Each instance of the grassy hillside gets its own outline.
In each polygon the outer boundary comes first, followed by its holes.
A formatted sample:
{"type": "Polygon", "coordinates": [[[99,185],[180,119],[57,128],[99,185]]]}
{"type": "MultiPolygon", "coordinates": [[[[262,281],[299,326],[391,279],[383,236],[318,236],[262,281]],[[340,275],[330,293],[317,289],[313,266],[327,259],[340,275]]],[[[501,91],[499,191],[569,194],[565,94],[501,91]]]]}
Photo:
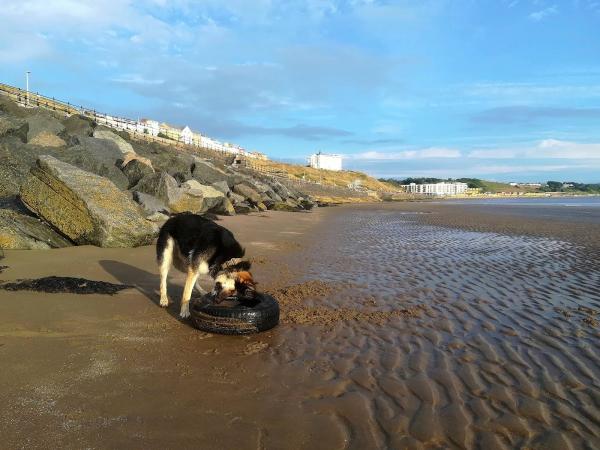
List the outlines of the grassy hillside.
{"type": "Polygon", "coordinates": [[[299,165],[288,164],[271,161],[264,161],[247,159],[249,167],[260,172],[286,176],[285,174],[291,178],[302,179],[319,183],[331,186],[348,187],[351,183],[360,183],[361,186],[367,189],[380,192],[394,192],[398,191],[398,187],[376,179],[360,172],[350,171],[333,171],[320,169],[316,169],[299,165]]]}

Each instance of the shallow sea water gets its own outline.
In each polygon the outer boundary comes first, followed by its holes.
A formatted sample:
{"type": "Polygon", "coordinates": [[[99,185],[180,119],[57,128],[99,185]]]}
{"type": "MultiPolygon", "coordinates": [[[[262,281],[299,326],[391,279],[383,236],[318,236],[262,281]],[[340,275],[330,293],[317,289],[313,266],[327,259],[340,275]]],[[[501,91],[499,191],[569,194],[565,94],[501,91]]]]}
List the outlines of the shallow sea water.
{"type": "Polygon", "coordinates": [[[310,299],[310,305],[387,312],[418,306],[423,309],[418,317],[392,317],[387,321],[338,321],[324,331],[322,326],[297,326],[282,328],[270,359],[287,370],[307,373],[298,389],[305,391],[304,407],[313,412],[332,416],[347,448],[477,448],[488,449],[537,448],[541,449],[600,448],[600,266],[582,247],[553,239],[473,232],[420,224],[419,214],[377,210],[343,213],[332,217],[317,232],[319,245],[309,246],[302,259],[309,268],[307,278],[340,284],[335,294],[324,299],[310,299]]]}

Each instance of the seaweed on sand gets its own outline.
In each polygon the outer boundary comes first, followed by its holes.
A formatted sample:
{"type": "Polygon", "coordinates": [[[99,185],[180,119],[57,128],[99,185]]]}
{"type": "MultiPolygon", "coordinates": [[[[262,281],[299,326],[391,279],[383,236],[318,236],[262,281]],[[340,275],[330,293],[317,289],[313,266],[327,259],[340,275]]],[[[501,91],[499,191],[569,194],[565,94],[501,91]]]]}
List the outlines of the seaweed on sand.
{"type": "Polygon", "coordinates": [[[89,280],[82,278],[50,276],[37,279],[23,279],[12,282],[0,282],[0,289],[15,291],[25,290],[49,293],[97,294],[104,294],[113,295],[124,289],[132,288],[132,286],[101,281],[89,280]]]}

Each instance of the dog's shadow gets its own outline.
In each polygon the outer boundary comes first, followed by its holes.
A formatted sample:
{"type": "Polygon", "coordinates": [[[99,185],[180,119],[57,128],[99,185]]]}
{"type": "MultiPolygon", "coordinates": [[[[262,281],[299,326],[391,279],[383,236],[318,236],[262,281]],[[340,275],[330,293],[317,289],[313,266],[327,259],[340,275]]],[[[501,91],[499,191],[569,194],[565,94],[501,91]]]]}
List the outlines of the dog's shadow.
{"type": "MultiPolygon", "coordinates": [[[[136,289],[158,308],[160,307],[159,282],[159,278],[158,274],[151,273],[131,265],[119,261],[111,260],[101,260],[99,263],[103,269],[117,279],[121,283],[133,286],[136,289]]],[[[182,321],[179,316],[180,300],[183,293],[183,286],[168,282],[167,286],[169,297],[172,303],[166,309],[169,314],[176,319],[182,321]]]]}

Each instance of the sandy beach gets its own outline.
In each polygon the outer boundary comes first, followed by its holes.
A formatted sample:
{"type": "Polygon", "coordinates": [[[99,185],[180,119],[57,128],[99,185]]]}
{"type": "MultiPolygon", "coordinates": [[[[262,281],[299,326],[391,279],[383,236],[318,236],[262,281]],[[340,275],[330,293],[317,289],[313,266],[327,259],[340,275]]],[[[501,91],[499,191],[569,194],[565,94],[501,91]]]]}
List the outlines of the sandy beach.
{"type": "MultiPolygon", "coordinates": [[[[0,435],[6,448],[312,448],[333,449],[398,448],[421,449],[472,448],[592,449],[600,447],[600,263],[600,223],[594,214],[566,214],[550,209],[542,214],[506,207],[420,203],[397,203],[325,208],[303,213],[264,213],[224,218],[219,222],[232,230],[245,245],[260,289],[273,293],[281,302],[281,325],[268,332],[243,338],[202,333],[177,318],[178,300],[165,311],[158,307],[158,279],[153,246],[130,249],[104,249],[88,246],[41,251],[6,251],[2,281],[62,274],[135,286],[114,295],[79,295],[0,291],[0,387],[0,435]]],[[[181,295],[184,275],[172,271],[169,288],[174,301],[181,295]]]]}

